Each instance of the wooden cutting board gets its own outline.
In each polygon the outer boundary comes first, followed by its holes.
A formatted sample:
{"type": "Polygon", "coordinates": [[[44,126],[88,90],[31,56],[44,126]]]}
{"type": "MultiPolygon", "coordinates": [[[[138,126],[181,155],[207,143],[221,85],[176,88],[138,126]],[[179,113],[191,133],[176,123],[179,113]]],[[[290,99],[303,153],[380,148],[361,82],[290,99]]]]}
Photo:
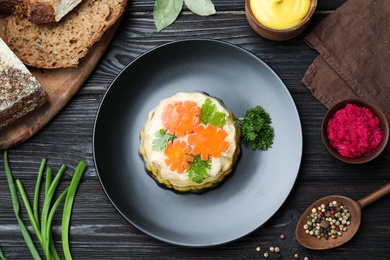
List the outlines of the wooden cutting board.
{"type": "MultiPolygon", "coordinates": [[[[100,40],[92,47],[87,55],[80,60],[80,65],[76,68],[50,69],[45,69],[29,68],[32,74],[36,77],[48,94],[49,98],[49,102],[32,112],[19,119],[11,125],[4,129],[0,130],[0,150],[7,149],[23,142],[35,134],[51,120],[69,101],[84,83],[99,61],[112,39],[119,25],[121,18],[110,29],[106,31],[100,40]]],[[[0,28],[4,21],[4,17],[0,17],[0,28]]]]}

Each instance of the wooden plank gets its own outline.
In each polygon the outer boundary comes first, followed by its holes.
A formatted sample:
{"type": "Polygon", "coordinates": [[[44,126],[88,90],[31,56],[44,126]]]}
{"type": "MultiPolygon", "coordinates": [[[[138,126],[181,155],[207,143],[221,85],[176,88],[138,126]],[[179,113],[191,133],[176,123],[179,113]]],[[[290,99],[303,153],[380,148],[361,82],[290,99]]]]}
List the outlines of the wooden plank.
{"type": "Polygon", "coordinates": [[[7,149],[23,142],[35,134],[43,127],[65,106],[86,80],[97,64],[114,36],[120,22],[119,20],[115,25],[105,32],[101,39],[91,48],[89,52],[80,62],[79,66],[75,68],[49,69],[45,69],[29,68],[32,74],[36,77],[48,94],[50,100],[45,105],[21,118],[8,127],[0,130],[0,149],[7,149]]]}
{"type": "MultiPolygon", "coordinates": [[[[71,247],[74,259],[252,259],[277,259],[273,254],[266,258],[262,255],[272,246],[280,246],[283,259],[294,259],[293,254],[298,253],[300,258],[341,260],[346,259],[388,259],[389,234],[390,200],[386,197],[363,210],[362,224],[356,237],[347,244],[335,249],[324,251],[315,251],[306,249],[299,245],[294,236],[296,224],[300,215],[306,207],[319,197],[334,194],[347,195],[357,200],[388,182],[388,171],[390,162],[380,158],[367,165],[348,165],[334,159],[322,144],[320,130],[322,118],[327,109],[300,83],[305,71],[318,54],[307,46],[303,41],[303,35],[291,41],[279,43],[268,41],[255,34],[248,26],[242,11],[225,12],[210,19],[195,16],[188,13],[181,16],[178,21],[167,30],[160,33],[155,32],[150,10],[135,12],[128,10],[120,26],[114,39],[97,66],[79,90],[61,112],[48,123],[43,130],[22,144],[10,149],[10,158],[15,177],[21,178],[27,189],[30,198],[34,188],[37,168],[42,157],[47,157],[51,166],[57,171],[62,162],[70,166],[64,177],[65,182],[69,181],[74,167],[80,159],[86,159],[89,163],[80,185],[74,206],[75,210],[72,216],[71,239],[71,247]],[[144,52],[167,42],[191,38],[207,38],[226,41],[244,48],[261,58],[276,71],[288,88],[298,108],[302,123],[304,143],[302,162],[297,181],[288,198],[277,213],[265,224],[247,236],[229,244],[216,247],[199,249],[178,247],[158,241],[139,231],[122,217],[111,204],[100,185],[93,163],[92,146],[92,132],[96,113],[105,92],[116,75],[128,64],[144,52]],[[281,233],[285,234],[285,240],[278,238],[281,233]],[[263,249],[259,253],[255,248],[259,246],[263,249]]],[[[0,244],[8,259],[32,259],[17,228],[12,209],[6,180],[1,166],[3,162],[0,155],[0,244]]],[[[56,216],[54,224],[55,241],[60,252],[60,216],[56,216]]],[[[316,13],[309,31],[329,13],[323,11],[316,13]]],[[[240,5],[244,1],[219,1],[230,7],[225,10],[234,9],[231,5],[240,5]]],[[[149,4],[154,1],[135,1],[136,5],[149,4]]],[[[334,1],[319,1],[326,4],[334,1]]],[[[27,216],[22,212],[23,218],[27,216]]]]}

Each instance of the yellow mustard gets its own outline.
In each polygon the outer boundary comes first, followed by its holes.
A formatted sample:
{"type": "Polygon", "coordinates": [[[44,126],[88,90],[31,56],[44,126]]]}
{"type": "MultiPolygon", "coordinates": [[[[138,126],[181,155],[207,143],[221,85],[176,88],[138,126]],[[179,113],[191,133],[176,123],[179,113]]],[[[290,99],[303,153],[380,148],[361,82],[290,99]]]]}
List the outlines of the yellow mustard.
{"type": "Polygon", "coordinates": [[[269,28],[278,30],[282,30],[291,28],[297,25],[301,22],[308,12],[310,7],[310,0],[250,0],[250,6],[253,13],[257,21],[258,21],[263,25],[269,28]]]}

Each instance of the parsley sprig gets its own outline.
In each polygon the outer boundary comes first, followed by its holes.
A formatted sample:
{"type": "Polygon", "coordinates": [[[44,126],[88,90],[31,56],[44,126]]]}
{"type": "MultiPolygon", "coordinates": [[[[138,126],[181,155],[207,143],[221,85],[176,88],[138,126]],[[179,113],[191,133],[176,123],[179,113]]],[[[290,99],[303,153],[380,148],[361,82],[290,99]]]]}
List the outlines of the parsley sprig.
{"type": "Polygon", "coordinates": [[[194,182],[199,184],[203,182],[203,181],[208,175],[208,170],[209,170],[211,166],[211,162],[210,158],[206,161],[202,160],[200,155],[196,155],[198,156],[194,156],[194,161],[190,163],[190,168],[188,171],[188,177],[194,182]]]}
{"type": "Polygon", "coordinates": [[[225,123],[226,115],[225,113],[217,111],[217,109],[216,105],[212,102],[210,98],[207,98],[203,104],[202,107],[202,112],[200,118],[201,122],[205,124],[205,125],[209,124],[214,125],[218,127],[223,127],[225,123]]]}
{"type": "Polygon", "coordinates": [[[272,147],[274,139],[274,130],[271,125],[272,121],[270,116],[260,105],[255,107],[247,110],[244,117],[237,118],[237,120],[240,125],[242,138],[245,146],[251,149],[256,150],[256,149],[264,151],[272,147]]]}
{"type": "Polygon", "coordinates": [[[177,138],[175,135],[170,135],[166,130],[162,129],[159,129],[155,134],[156,139],[152,142],[152,149],[155,151],[162,151],[165,149],[166,149],[168,143],[171,141],[173,142],[173,140],[177,138]]]}

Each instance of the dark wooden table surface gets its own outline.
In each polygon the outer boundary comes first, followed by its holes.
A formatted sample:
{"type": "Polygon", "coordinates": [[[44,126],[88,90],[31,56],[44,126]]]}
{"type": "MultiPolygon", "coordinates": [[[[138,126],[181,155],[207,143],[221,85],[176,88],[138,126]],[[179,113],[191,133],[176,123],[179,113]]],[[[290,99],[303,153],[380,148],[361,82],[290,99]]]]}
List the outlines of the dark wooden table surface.
{"type": "MultiPolygon", "coordinates": [[[[185,10],[175,23],[160,33],[156,32],[152,17],[154,0],[129,0],[126,12],[116,35],[101,61],[80,90],[63,110],[45,127],[29,140],[8,150],[14,177],[22,180],[29,195],[33,193],[37,170],[42,157],[47,157],[53,169],[58,169],[63,162],[69,166],[64,178],[68,182],[78,161],[84,158],[89,164],[79,188],[73,210],[70,234],[72,252],[75,259],[265,259],[263,255],[271,246],[280,246],[282,259],[294,259],[294,254],[311,259],[390,259],[390,198],[383,198],[363,210],[361,226],[356,236],[346,244],[335,249],[324,251],[315,251],[304,248],[295,240],[295,227],[301,213],[315,200],[326,195],[339,194],[358,200],[387,183],[389,179],[390,162],[382,157],[363,165],[348,165],[337,160],[328,153],[321,139],[320,129],[322,118],[327,110],[301,82],[303,75],[318,54],[304,43],[303,36],[346,1],[342,0],[327,1],[320,0],[312,22],[304,34],[292,40],[281,42],[268,41],[255,34],[246,21],[244,9],[244,0],[214,0],[218,15],[207,17],[199,17],[185,10]],[[216,39],[237,45],[253,53],[269,65],[280,77],[287,87],[295,102],[301,119],[303,134],[303,156],[297,180],[289,196],[278,212],[263,225],[248,235],[232,243],[210,248],[187,248],[166,244],[144,234],[127,222],[115,209],[106,196],[99,182],[93,161],[92,148],[94,122],[98,107],[109,85],[118,73],[133,60],[148,50],[168,42],[193,38],[216,39]],[[280,239],[279,234],[285,234],[285,239],[280,239]],[[255,249],[259,246],[263,249],[259,252],[255,249]]],[[[21,235],[13,213],[9,190],[4,172],[2,155],[0,159],[0,245],[8,259],[32,259],[21,235]]],[[[59,249],[61,227],[60,216],[54,218],[54,236],[59,249]]],[[[26,220],[26,215],[22,211],[22,216],[26,220]]]]}

